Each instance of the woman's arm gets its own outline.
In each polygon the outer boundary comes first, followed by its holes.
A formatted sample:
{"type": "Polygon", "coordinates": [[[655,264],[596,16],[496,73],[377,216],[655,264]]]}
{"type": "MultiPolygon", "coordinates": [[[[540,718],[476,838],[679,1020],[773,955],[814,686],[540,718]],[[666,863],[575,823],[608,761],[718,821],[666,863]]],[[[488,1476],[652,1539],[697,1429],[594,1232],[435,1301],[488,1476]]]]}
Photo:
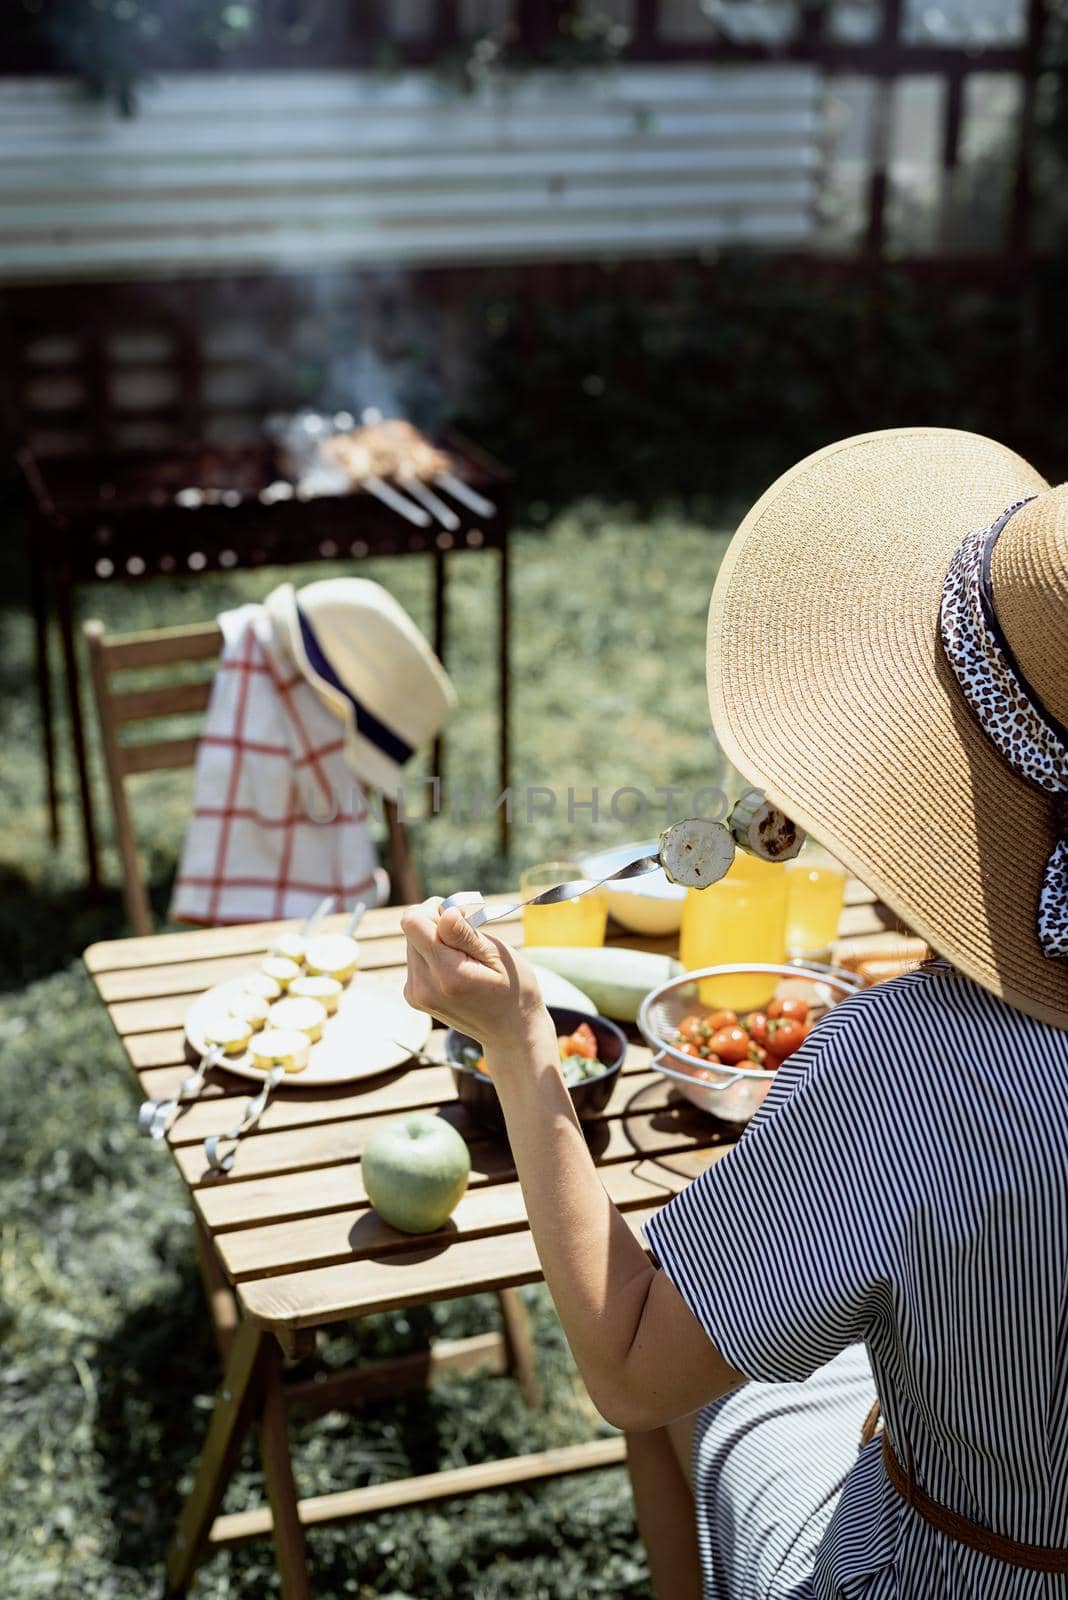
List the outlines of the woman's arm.
{"type": "Polygon", "coordinates": [[[649,1429],[691,1412],[744,1380],[721,1357],[670,1280],[656,1269],[601,1185],[560,1071],[555,1031],[530,972],[510,948],[474,929],[458,911],[437,915],[437,902],[405,914],[402,924],[410,945],[407,997],[412,1004],[480,1039],[501,1101],[539,1259],[577,1363],[595,1404],[608,1421],[630,1431],[649,1429]]]}

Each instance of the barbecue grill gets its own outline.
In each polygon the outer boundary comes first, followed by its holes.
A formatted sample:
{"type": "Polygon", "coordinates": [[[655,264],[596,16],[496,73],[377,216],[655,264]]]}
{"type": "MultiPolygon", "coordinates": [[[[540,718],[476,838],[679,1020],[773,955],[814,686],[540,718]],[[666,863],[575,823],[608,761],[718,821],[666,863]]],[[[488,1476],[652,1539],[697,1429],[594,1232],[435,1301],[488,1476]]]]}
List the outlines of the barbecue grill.
{"type": "MultiPolygon", "coordinates": [[[[61,637],[74,752],[78,775],[88,885],[94,891],[99,885],[98,854],[78,683],[73,597],[76,585],[329,560],[356,562],[375,556],[427,556],[435,565],[433,647],[446,660],[446,558],[464,552],[494,550],[498,556],[499,781],[502,792],[509,786],[509,545],[512,482],[505,468],[469,442],[449,433],[440,442],[451,459],[451,469],[428,482],[375,480],[344,493],[319,493],[292,477],[281,444],[268,442],[232,447],[201,446],[155,453],[130,452],[37,460],[28,449],[19,453],[30,513],[30,556],[37,637],[38,686],[53,839],[60,837],[54,735],[48,661],[48,618],[54,606],[61,637]]],[[[499,812],[501,849],[508,848],[508,816],[505,806],[499,812]]],[[[441,772],[441,740],[434,752],[434,771],[441,772]]]]}

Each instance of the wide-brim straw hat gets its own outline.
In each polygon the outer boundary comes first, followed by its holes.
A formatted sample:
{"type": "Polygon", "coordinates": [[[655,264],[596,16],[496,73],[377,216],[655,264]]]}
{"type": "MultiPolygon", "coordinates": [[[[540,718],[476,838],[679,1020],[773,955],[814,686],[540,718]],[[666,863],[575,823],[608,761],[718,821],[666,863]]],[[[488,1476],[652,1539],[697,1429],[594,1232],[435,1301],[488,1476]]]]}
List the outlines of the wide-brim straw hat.
{"type": "Polygon", "coordinates": [[[1068,484],[1053,490],[1027,461],[990,439],[955,430],[912,428],[866,434],[841,441],[806,458],[771,486],[744,519],[724,559],[710,608],[707,666],[712,721],[728,758],[956,968],[1021,1011],[1068,1029],[1068,962],[1045,956],[1035,929],[1041,879],[1057,835],[1053,801],[1014,774],[977,722],[943,653],[938,619],[947,567],[965,535],[990,524],[1022,496],[1038,496],[1009,519],[994,548],[990,582],[996,617],[1022,671],[1051,715],[1068,723],[1068,484]]]}
{"type": "Polygon", "coordinates": [[[264,604],[273,626],[301,672],[343,724],[347,759],[353,773],[366,784],[395,800],[402,784],[404,769],[413,752],[436,736],[457,699],[445,670],[414,622],[390,593],[373,580],[341,577],[316,581],[297,591],[285,582],[269,594],[264,604]]]}

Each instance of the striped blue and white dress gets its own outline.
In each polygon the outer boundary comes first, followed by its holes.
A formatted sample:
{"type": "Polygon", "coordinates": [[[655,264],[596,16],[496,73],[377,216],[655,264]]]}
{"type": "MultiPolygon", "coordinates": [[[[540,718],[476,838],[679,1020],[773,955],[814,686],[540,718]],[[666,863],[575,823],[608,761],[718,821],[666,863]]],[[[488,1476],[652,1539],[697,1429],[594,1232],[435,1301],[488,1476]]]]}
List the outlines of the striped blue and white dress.
{"type": "Polygon", "coordinates": [[[702,1411],[694,1442],[694,1479],[706,1600],[832,1600],[939,1600],[1068,1598],[1068,1578],[1011,1568],[953,1542],[909,1510],[886,1479],[878,1440],[859,1451],[860,1427],[877,1393],[899,1461],[911,1450],[916,1482],[940,1503],[1019,1542],[1068,1547],[1068,1034],[1016,1012],[940,962],[856,996],[831,1012],[785,1067],[739,1145],[647,1223],[649,1245],[723,1356],[752,1382],[702,1411]]]}

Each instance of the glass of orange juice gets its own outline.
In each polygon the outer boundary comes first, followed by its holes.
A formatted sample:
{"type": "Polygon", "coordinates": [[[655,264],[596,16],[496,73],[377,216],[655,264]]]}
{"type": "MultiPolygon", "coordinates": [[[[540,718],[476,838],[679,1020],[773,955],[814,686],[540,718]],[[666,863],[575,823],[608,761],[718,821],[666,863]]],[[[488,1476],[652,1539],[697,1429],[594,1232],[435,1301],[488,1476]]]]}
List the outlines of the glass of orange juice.
{"type": "Polygon", "coordinates": [[[809,839],[798,857],[786,864],[788,886],[786,944],[789,955],[813,958],[826,955],[837,934],[844,901],[846,870],[820,846],[809,839]]]}
{"type": "MultiPolygon", "coordinates": [[[[602,946],[604,941],[607,918],[607,900],[603,890],[594,889],[573,900],[550,905],[527,905],[522,910],[524,946],[602,946]]],[[[521,898],[526,899],[549,887],[584,878],[583,870],[574,862],[548,862],[529,868],[520,875],[521,898]]]]}
{"type": "MultiPolygon", "coordinates": [[[[783,863],[768,863],[740,850],[725,877],[704,889],[689,889],[683,907],[680,937],[680,958],[686,970],[737,963],[783,963],[786,952],[787,879],[783,863]]],[[[754,973],[701,981],[699,988],[700,1000],[705,1005],[732,1009],[741,1014],[761,1007],[770,1001],[780,980],[777,976],[754,973]]]]}

